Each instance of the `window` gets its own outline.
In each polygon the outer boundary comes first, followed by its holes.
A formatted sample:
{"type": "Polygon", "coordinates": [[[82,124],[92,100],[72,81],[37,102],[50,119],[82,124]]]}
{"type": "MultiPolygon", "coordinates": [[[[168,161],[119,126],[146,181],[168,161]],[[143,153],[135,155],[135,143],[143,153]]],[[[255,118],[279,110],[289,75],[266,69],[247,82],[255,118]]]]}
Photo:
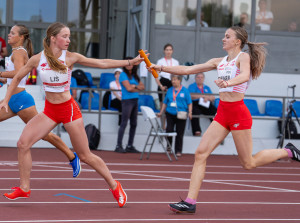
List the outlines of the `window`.
{"type": "Polygon", "coordinates": [[[68,3],[68,14],[67,23],[70,28],[77,28],[96,29],[100,29],[100,15],[101,9],[100,5],[100,0],[92,0],[88,1],[78,0],[69,0],[68,3]]]}
{"type": "Polygon", "coordinates": [[[56,14],[57,10],[57,1],[41,0],[14,0],[13,3],[13,20],[16,21],[37,22],[41,22],[50,23],[55,22],[57,18],[56,14]]]}
{"type": "Polygon", "coordinates": [[[257,0],[256,20],[257,18],[256,23],[260,30],[265,31],[272,31],[299,32],[300,18],[299,16],[300,2],[299,0],[287,0],[283,1],[279,0],[257,0]]]}
{"type": "Polygon", "coordinates": [[[0,0],[0,24],[5,24],[6,22],[6,0],[0,0]]]}
{"type": "Polygon", "coordinates": [[[185,26],[187,25],[189,21],[193,20],[195,18],[197,5],[197,0],[188,0],[184,1],[180,0],[156,0],[155,19],[155,24],[168,25],[174,25],[185,26]]]}
{"type": "Polygon", "coordinates": [[[209,26],[214,27],[229,27],[235,25],[243,26],[247,29],[250,29],[251,11],[251,0],[202,0],[202,6],[201,10],[204,15],[202,15],[203,20],[207,22],[209,26]]]}

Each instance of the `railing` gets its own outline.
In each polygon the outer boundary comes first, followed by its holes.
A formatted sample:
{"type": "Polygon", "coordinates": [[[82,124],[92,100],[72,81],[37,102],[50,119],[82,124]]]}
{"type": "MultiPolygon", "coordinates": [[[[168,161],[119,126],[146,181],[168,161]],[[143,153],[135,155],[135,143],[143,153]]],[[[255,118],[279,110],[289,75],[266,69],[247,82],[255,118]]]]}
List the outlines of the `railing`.
{"type": "MultiPolygon", "coordinates": [[[[111,91],[118,91],[120,90],[116,90],[97,88],[70,88],[73,89],[79,90],[83,91],[84,90],[89,92],[89,103],[88,109],[82,109],[81,112],[84,113],[94,114],[98,114],[98,128],[101,132],[101,123],[102,117],[100,116],[107,114],[113,114],[117,115],[121,114],[117,111],[107,110],[102,110],[102,100],[104,93],[102,92],[111,91]],[[91,93],[94,91],[98,93],[99,93],[99,110],[92,110],[91,107],[91,98],[93,94],[91,93]]],[[[282,112],[282,117],[260,116],[252,116],[253,119],[266,120],[282,120],[282,128],[286,118],[285,116],[287,105],[287,101],[292,98],[288,96],[283,96],[253,95],[245,95],[245,98],[255,98],[278,99],[282,100],[283,105],[282,112]]],[[[143,91],[139,93],[142,94],[155,94],[162,93],[164,99],[166,92],[156,91],[143,91]]],[[[210,118],[215,117],[210,115],[205,115],[199,114],[201,115],[193,115],[193,117],[197,117],[210,118]]],[[[218,94],[209,94],[193,93],[190,95],[213,95],[218,97],[220,95],[218,94]]],[[[57,134],[60,135],[60,129],[58,126],[57,130],[57,134]]],[[[293,98],[299,101],[300,97],[297,97],[293,98]]],[[[139,112],[138,115],[141,115],[141,112],[139,112]]]]}

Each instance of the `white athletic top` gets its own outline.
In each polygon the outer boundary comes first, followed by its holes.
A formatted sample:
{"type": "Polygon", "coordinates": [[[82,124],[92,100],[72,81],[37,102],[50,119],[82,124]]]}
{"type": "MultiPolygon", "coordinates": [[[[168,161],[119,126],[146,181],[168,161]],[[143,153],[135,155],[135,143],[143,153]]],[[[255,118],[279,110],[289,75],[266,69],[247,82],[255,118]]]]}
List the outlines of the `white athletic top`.
{"type": "MultiPolygon", "coordinates": [[[[178,66],[179,64],[178,60],[177,60],[173,58],[169,59],[171,60],[165,58],[164,56],[163,58],[162,58],[157,61],[157,65],[170,66],[178,66]]],[[[163,72],[163,71],[159,73],[159,77],[163,77],[167,79],[171,80],[171,74],[169,73],[163,72]]]]}
{"type": "MultiPolygon", "coordinates": [[[[112,81],[111,83],[110,81],[109,87],[110,85],[110,89],[119,90],[121,90],[121,85],[118,86],[116,82],[117,81],[112,81]]],[[[115,99],[116,98],[115,94],[112,93],[115,92],[116,92],[118,96],[119,95],[121,98],[122,96],[122,92],[120,91],[111,91],[111,100],[115,99]]]]}
{"type": "MultiPolygon", "coordinates": [[[[5,70],[7,71],[11,71],[15,70],[14,64],[11,59],[13,54],[13,51],[12,53],[9,57],[5,57],[5,70]]],[[[20,82],[18,86],[20,88],[25,88],[27,79],[29,74],[27,74],[20,82]]],[[[13,79],[14,78],[7,78],[7,85],[10,85],[13,79]]],[[[22,49],[26,51],[26,53],[27,53],[26,49],[22,47],[20,47],[14,50],[18,50],[22,49]]]]}
{"type": "MultiPolygon", "coordinates": [[[[44,90],[48,92],[62,92],[70,90],[71,76],[71,72],[73,71],[68,68],[66,73],[62,73],[56,72],[52,70],[51,69],[48,64],[44,51],[42,51],[40,60],[39,64],[37,68],[37,72],[38,72],[43,84],[44,90]]],[[[66,50],[62,50],[62,55],[58,58],[62,63],[66,65],[65,58],[66,60],[66,50]]]]}
{"type": "MultiPolygon", "coordinates": [[[[227,81],[235,77],[240,74],[240,69],[236,66],[236,62],[240,54],[244,52],[240,52],[234,59],[228,62],[227,61],[228,56],[225,56],[222,60],[217,67],[218,75],[218,79],[221,79],[227,81]]],[[[229,87],[225,88],[219,88],[219,92],[232,92],[245,93],[251,81],[251,77],[250,76],[250,80],[239,85],[229,87]]]]}

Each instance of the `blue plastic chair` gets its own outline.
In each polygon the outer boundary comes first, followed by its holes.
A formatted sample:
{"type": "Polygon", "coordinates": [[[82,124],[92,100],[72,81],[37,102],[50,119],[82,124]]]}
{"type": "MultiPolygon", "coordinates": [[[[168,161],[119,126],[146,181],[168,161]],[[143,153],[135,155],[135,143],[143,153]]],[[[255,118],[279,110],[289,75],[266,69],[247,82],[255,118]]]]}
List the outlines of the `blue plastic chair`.
{"type": "Polygon", "coordinates": [[[220,100],[219,98],[215,98],[214,105],[216,108],[218,107],[220,100]]]}
{"type": "MultiPolygon", "coordinates": [[[[81,102],[82,109],[88,109],[89,107],[88,108],[89,102],[89,92],[82,92],[81,95],[80,104],[81,102]]],[[[94,92],[93,91],[93,95],[91,97],[91,109],[95,110],[99,110],[99,94],[94,92]]]]}
{"type": "MultiPolygon", "coordinates": [[[[77,80],[73,77],[71,77],[71,82],[70,87],[77,87],[77,80]]],[[[70,92],[72,96],[72,89],[70,89],[70,92]]]]}
{"type": "MultiPolygon", "coordinates": [[[[300,115],[300,101],[296,101],[295,103],[294,101],[293,107],[295,110],[299,119],[300,115]]],[[[295,117],[294,113],[292,113],[292,116],[295,117]]]]}
{"type": "Polygon", "coordinates": [[[140,109],[141,106],[146,106],[152,108],[154,112],[158,112],[160,111],[156,109],[154,100],[152,96],[150,95],[139,95],[138,106],[138,111],[141,111],[141,107],[140,109]]]}
{"type": "Polygon", "coordinates": [[[270,116],[278,117],[282,117],[282,108],[283,106],[282,101],[276,100],[266,100],[265,105],[265,115],[270,116]]]}
{"type": "Polygon", "coordinates": [[[264,114],[261,114],[259,111],[257,101],[253,99],[244,99],[244,102],[247,107],[249,110],[252,116],[264,116],[264,114]]]}
{"type": "Polygon", "coordinates": [[[85,72],[85,74],[87,77],[89,84],[88,88],[89,87],[94,88],[97,88],[97,86],[93,84],[93,81],[92,76],[90,72],[85,72]]]}
{"type": "Polygon", "coordinates": [[[99,88],[108,89],[109,89],[109,85],[111,81],[115,81],[115,77],[113,73],[102,73],[100,79],[99,88]]]}

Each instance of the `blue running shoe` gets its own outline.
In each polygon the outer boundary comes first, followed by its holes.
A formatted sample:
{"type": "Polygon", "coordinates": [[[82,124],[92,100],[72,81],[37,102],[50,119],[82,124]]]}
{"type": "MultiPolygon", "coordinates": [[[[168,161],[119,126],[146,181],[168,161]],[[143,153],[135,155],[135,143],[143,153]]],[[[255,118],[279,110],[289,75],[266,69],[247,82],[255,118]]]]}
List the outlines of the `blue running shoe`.
{"type": "Polygon", "coordinates": [[[74,153],[75,157],[73,161],[70,162],[71,167],[72,165],[73,171],[73,176],[74,178],[78,177],[81,171],[81,167],[80,160],[75,151],[74,153]]]}

